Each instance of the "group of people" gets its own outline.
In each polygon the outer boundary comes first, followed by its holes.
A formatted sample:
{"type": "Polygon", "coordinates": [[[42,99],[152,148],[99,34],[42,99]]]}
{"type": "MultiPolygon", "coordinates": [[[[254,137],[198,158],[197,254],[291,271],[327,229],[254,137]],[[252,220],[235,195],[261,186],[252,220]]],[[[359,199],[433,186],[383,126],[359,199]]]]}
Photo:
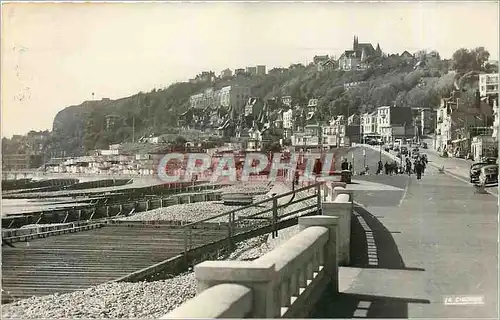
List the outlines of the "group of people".
{"type": "Polygon", "coordinates": [[[410,175],[414,172],[417,176],[417,180],[421,180],[422,174],[424,173],[426,166],[428,162],[427,157],[424,157],[418,156],[415,160],[413,164],[409,158],[406,158],[406,172],[409,176],[410,175]]]}
{"type": "Polygon", "coordinates": [[[405,173],[410,175],[414,172],[417,176],[417,180],[421,180],[421,178],[425,170],[426,166],[428,162],[427,158],[424,156],[418,156],[412,163],[409,157],[406,157],[404,167],[402,161],[399,165],[397,161],[390,162],[386,161],[385,164],[381,161],[378,162],[378,166],[376,174],[380,174],[385,171],[385,175],[401,174],[405,173]]]}
{"type": "MultiPolygon", "coordinates": [[[[410,157],[406,157],[405,161],[397,162],[399,161],[386,161],[385,164],[381,161],[378,162],[376,174],[381,174],[385,172],[386,175],[405,174],[405,173],[411,176],[411,174],[415,173],[417,177],[417,180],[421,180],[423,174],[426,168],[428,161],[426,155],[420,155],[415,158],[412,164],[410,157]]],[[[352,171],[352,164],[345,159],[342,160],[341,166],[341,170],[347,170],[352,171]]],[[[368,174],[369,168],[370,167],[366,166],[364,171],[360,174],[368,174]]]]}
{"type": "Polygon", "coordinates": [[[395,174],[402,173],[402,168],[396,161],[390,162],[386,161],[384,165],[381,160],[378,162],[378,166],[376,174],[381,174],[384,170],[385,168],[385,174],[387,175],[391,175],[395,174]]]}

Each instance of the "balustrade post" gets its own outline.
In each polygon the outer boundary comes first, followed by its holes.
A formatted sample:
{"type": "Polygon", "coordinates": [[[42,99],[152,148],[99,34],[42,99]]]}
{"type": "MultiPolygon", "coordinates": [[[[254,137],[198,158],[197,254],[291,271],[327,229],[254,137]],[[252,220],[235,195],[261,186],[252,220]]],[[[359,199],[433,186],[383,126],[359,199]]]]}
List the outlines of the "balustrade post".
{"type": "Polygon", "coordinates": [[[233,232],[234,218],[234,213],[229,213],[228,216],[228,245],[229,251],[231,251],[233,246],[232,243],[233,232]]]}
{"type": "Polygon", "coordinates": [[[346,198],[347,194],[333,199],[335,201],[330,201],[323,203],[323,216],[338,217],[339,219],[339,226],[338,230],[339,236],[339,242],[337,246],[339,255],[339,264],[344,266],[349,265],[350,261],[350,244],[351,224],[353,208],[352,201],[348,201],[346,198]]]}
{"type": "Polygon", "coordinates": [[[322,184],[320,184],[316,186],[317,200],[317,209],[318,215],[321,215],[322,209],[322,203],[321,192],[321,188],[322,184]]]}
{"type": "Polygon", "coordinates": [[[190,228],[188,227],[183,227],[184,235],[184,261],[187,267],[188,263],[188,256],[187,254],[188,250],[188,232],[187,228],[190,228]]]}
{"type": "Polygon", "coordinates": [[[273,196],[273,206],[272,211],[273,215],[272,222],[273,225],[272,230],[272,237],[273,239],[277,237],[278,237],[278,230],[277,226],[278,218],[278,201],[276,197],[276,196],[275,192],[272,196],[273,196]]]}
{"type": "Polygon", "coordinates": [[[275,289],[280,280],[275,268],[275,264],[251,262],[247,261],[206,261],[199,264],[194,267],[195,274],[197,281],[197,292],[198,294],[211,287],[220,284],[226,283],[243,285],[251,289],[253,296],[252,312],[249,316],[252,318],[279,318],[281,314],[279,291],[275,289]]]}
{"type": "Polygon", "coordinates": [[[299,217],[299,228],[301,231],[309,227],[316,226],[320,226],[328,228],[329,232],[329,238],[323,252],[324,269],[333,286],[334,292],[338,293],[339,289],[338,282],[338,259],[337,255],[338,233],[339,219],[338,217],[324,216],[316,215],[318,216],[299,217]]]}

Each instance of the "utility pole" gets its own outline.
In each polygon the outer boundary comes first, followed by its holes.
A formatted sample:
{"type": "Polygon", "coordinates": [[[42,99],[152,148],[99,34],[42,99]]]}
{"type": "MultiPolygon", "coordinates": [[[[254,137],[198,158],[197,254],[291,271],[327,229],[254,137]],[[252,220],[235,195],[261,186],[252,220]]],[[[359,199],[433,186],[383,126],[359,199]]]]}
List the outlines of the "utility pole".
{"type": "Polygon", "coordinates": [[[367,150],[363,149],[363,171],[366,167],[366,151],[367,150]]]}
{"type": "Polygon", "coordinates": [[[382,159],[382,144],[379,144],[379,160],[381,163],[382,159]]]}
{"type": "Polygon", "coordinates": [[[133,116],[132,131],[132,141],[134,144],[135,140],[135,115],[133,116]]]}

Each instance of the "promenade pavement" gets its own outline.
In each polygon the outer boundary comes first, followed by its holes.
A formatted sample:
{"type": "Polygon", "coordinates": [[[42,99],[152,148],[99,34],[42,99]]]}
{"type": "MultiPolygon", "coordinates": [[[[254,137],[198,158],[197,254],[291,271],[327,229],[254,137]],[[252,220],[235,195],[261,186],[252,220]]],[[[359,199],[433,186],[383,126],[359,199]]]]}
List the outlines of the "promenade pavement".
{"type": "Polygon", "coordinates": [[[452,176],[438,172],[436,168],[430,166],[421,180],[416,180],[416,175],[388,177],[384,175],[368,178],[379,183],[389,183],[387,179],[393,179],[392,184],[398,186],[406,182],[402,192],[381,192],[375,197],[359,196],[356,191],[356,201],[362,204],[355,209],[351,235],[351,266],[340,268],[340,295],[326,291],[316,308],[314,318],[498,318],[498,216],[497,198],[490,194],[477,193],[471,185],[452,176]],[[455,295],[466,295],[481,296],[484,300],[484,305],[444,305],[444,297],[455,295]]]}

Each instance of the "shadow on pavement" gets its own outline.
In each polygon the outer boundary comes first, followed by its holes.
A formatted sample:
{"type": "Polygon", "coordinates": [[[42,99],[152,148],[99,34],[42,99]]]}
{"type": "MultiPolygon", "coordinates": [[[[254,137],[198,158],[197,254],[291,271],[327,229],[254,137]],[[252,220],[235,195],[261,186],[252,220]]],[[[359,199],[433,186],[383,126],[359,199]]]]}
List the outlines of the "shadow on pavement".
{"type": "MultiPolygon", "coordinates": [[[[408,318],[408,303],[415,303],[430,304],[430,300],[400,298],[396,297],[385,297],[347,293],[337,293],[330,291],[326,291],[316,305],[315,311],[310,318],[404,318],[408,318]]],[[[357,205],[354,210],[366,221],[373,234],[377,248],[378,260],[378,266],[369,266],[368,261],[366,235],[356,215],[352,214],[351,225],[351,248],[350,263],[349,267],[362,268],[375,268],[416,271],[425,271],[425,269],[406,267],[390,231],[386,229],[384,225],[367,210],[357,205]]]]}
{"type": "Polygon", "coordinates": [[[406,267],[392,234],[400,233],[400,231],[390,231],[372,214],[365,208],[356,205],[355,210],[366,222],[372,231],[377,248],[378,264],[377,266],[368,266],[368,260],[366,238],[364,231],[355,215],[352,216],[351,235],[351,262],[357,261],[357,265],[352,264],[351,267],[368,268],[375,268],[424,271],[424,269],[418,268],[410,268],[406,267]],[[362,258],[356,257],[357,256],[362,256],[362,258]]]}
{"type": "Polygon", "coordinates": [[[324,300],[321,308],[314,313],[310,318],[342,318],[346,319],[353,318],[408,318],[408,303],[430,304],[430,300],[420,299],[413,299],[389,297],[343,293],[335,295],[330,294],[324,296],[324,300]]]}

